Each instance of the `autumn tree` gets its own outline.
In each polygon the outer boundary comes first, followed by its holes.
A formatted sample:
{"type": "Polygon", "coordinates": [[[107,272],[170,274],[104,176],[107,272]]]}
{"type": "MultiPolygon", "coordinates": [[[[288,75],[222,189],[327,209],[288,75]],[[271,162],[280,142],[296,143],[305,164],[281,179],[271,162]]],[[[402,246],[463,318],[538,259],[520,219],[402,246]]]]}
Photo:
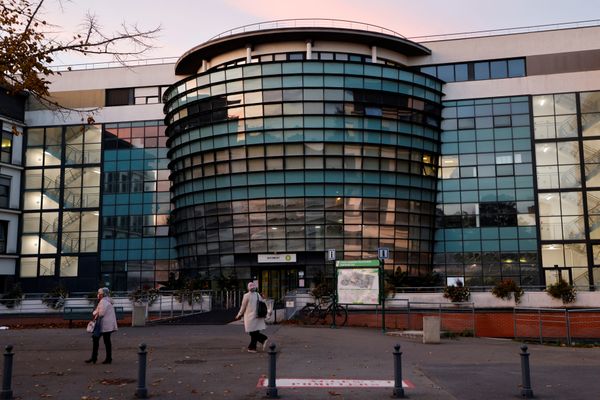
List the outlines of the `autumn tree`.
{"type": "MultiPolygon", "coordinates": [[[[109,34],[103,31],[95,15],[89,13],[84,17],[79,30],[66,38],[61,38],[57,31],[59,27],[42,18],[42,11],[46,0],[0,0],[0,87],[11,94],[26,92],[51,109],[61,109],[60,105],[49,97],[49,77],[56,73],[49,66],[59,53],[77,53],[85,55],[110,55],[115,60],[123,63],[127,58],[141,56],[150,49],[160,27],[144,30],[135,25],[122,24],[120,30],[109,34]]],[[[60,0],[56,0],[60,6],[60,0]]]]}

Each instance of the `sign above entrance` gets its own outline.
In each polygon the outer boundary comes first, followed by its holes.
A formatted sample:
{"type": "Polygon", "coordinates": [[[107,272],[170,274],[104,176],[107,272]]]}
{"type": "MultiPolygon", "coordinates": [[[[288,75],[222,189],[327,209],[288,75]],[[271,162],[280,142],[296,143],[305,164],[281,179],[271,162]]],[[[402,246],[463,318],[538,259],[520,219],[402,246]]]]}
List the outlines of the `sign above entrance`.
{"type": "Polygon", "coordinates": [[[336,268],[353,267],[379,267],[381,261],[377,260],[338,260],[340,261],[336,261],[336,268]]]}
{"type": "Polygon", "coordinates": [[[296,254],[258,254],[258,263],[296,263],[296,254]]]}

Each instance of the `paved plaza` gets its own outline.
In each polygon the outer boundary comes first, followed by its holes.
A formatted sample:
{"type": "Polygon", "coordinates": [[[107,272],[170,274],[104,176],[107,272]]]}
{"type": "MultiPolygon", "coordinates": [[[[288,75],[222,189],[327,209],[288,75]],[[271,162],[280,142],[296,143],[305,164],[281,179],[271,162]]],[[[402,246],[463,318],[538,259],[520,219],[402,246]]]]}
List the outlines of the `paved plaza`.
{"type": "MultiPolygon", "coordinates": [[[[112,365],[89,365],[82,362],[90,356],[91,339],[84,329],[33,329],[0,331],[1,345],[13,344],[14,348],[13,392],[16,399],[133,399],[137,384],[137,352],[139,343],[148,343],[147,389],[151,399],[259,399],[265,397],[266,389],[256,387],[261,377],[267,374],[269,356],[265,353],[246,353],[247,337],[241,325],[235,324],[212,326],[152,326],[140,328],[122,328],[113,336],[114,360],[112,365]]],[[[393,348],[395,343],[401,343],[404,377],[415,387],[404,389],[410,399],[520,399],[520,372],[519,343],[508,340],[477,338],[444,339],[440,345],[431,345],[384,335],[378,330],[362,328],[340,328],[277,325],[268,327],[267,334],[278,349],[277,378],[299,378],[393,380],[393,348]]],[[[600,348],[573,348],[545,346],[530,344],[533,392],[540,399],[597,399],[600,392],[600,381],[597,377],[600,366],[600,348]]],[[[279,388],[281,399],[385,399],[391,397],[392,388],[279,388]]],[[[99,361],[103,360],[104,350],[101,343],[99,361]]]]}

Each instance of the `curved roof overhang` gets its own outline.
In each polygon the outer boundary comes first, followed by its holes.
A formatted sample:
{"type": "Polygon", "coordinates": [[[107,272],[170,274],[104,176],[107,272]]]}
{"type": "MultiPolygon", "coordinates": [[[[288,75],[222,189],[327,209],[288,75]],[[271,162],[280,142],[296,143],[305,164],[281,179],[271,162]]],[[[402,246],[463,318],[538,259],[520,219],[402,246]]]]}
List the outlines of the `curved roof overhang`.
{"type": "Polygon", "coordinates": [[[376,32],[339,28],[295,27],[297,28],[281,28],[241,33],[211,40],[193,48],[180,57],[176,64],[175,73],[179,75],[189,75],[194,74],[199,70],[203,60],[208,60],[219,54],[253,45],[268,43],[286,42],[290,41],[321,40],[356,43],[385,48],[409,56],[422,56],[432,54],[429,49],[419,44],[403,38],[376,32]]]}

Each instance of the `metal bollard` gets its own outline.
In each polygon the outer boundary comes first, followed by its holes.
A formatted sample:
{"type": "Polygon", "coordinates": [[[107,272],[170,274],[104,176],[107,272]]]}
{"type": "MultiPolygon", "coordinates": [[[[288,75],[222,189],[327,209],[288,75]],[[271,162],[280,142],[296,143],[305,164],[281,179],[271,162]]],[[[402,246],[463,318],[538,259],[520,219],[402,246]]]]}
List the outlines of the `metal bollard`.
{"type": "Polygon", "coordinates": [[[405,398],[402,380],[402,363],[401,358],[402,352],[400,352],[400,345],[396,344],[394,347],[394,381],[393,398],[405,398]]]}
{"type": "Polygon", "coordinates": [[[275,342],[269,346],[269,353],[268,351],[269,359],[268,382],[266,397],[269,398],[279,398],[277,391],[276,382],[276,347],[275,342]]]}
{"type": "Polygon", "coordinates": [[[146,387],[146,362],[147,354],[146,349],[147,345],[143,343],[139,345],[140,352],[139,350],[138,355],[138,361],[139,365],[138,374],[138,385],[135,392],[135,397],[140,398],[148,398],[148,391],[146,387]]]}
{"type": "Polygon", "coordinates": [[[12,354],[13,346],[8,344],[5,348],[4,359],[4,365],[2,385],[2,389],[0,392],[0,399],[13,399],[13,392],[11,387],[12,375],[12,368],[14,352],[12,354]]]}
{"type": "Polygon", "coordinates": [[[534,398],[533,392],[531,386],[530,372],[529,363],[529,354],[527,351],[528,347],[524,343],[521,347],[521,354],[520,352],[521,360],[522,385],[521,395],[526,398],[534,398]]]}

